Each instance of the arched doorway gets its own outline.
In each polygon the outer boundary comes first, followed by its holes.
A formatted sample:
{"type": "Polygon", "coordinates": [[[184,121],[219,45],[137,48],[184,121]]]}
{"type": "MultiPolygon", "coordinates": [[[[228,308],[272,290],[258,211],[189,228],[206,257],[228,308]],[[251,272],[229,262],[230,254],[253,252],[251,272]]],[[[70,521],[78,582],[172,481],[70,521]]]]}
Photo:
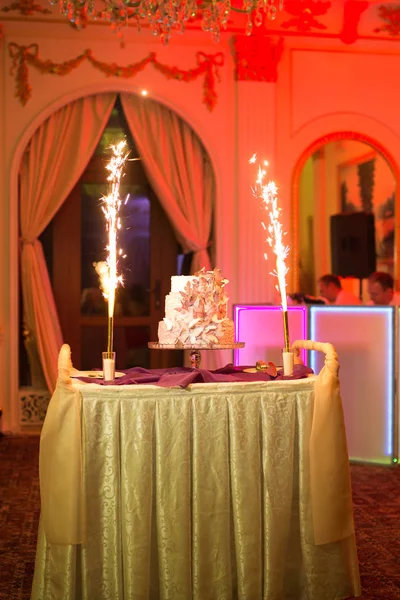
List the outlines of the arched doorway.
{"type": "MultiPolygon", "coordinates": [[[[114,322],[116,329],[134,328],[134,342],[141,333],[141,350],[147,349],[147,341],[157,339],[157,325],[164,312],[164,298],[170,287],[170,275],[179,273],[177,238],[149,183],[139,162],[129,165],[130,176],[125,180],[135,201],[135,227],[130,227],[130,234],[135,229],[136,241],[132,242],[134,236],[128,235],[137,251],[140,240],[141,250],[148,251],[149,256],[128,269],[130,290],[141,287],[141,299],[129,298],[114,322]],[[144,314],[131,314],[136,309],[138,302],[145,306],[144,314]],[[138,272],[148,269],[146,275],[137,281],[138,272]],[[142,221],[141,227],[136,227],[139,217],[142,221]],[[174,246],[172,253],[167,250],[174,246]]],[[[100,327],[101,314],[87,314],[87,291],[96,287],[87,276],[83,282],[82,274],[90,272],[90,266],[82,263],[82,248],[88,246],[83,238],[88,236],[90,225],[82,208],[86,200],[94,202],[105,192],[99,188],[89,192],[88,188],[102,183],[99,179],[99,174],[106,178],[104,164],[102,169],[95,152],[79,180],[52,220],[52,225],[56,224],[57,233],[52,235],[51,261],[47,255],[47,266],[53,269],[53,291],[65,341],[69,342],[67,335],[74,339],[70,346],[76,345],[77,368],[92,368],[94,364],[83,363],[80,359],[95,345],[91,334],[84,344],[86,351],[81,347],[85,329],[90,328],[92,334],[95,327],[100,327]],[[79,335],[76,330],[78,321],[81,330],[79,335]],[[52,265],[56,258],[58,264],[52,265]]],[[[129,360],[124,360],[120,368],[138,365],[150,367],[167,366],[166,353],[159,353],[156,360],[153,353],[151,360],[143,360],[143,351],[138,361],[138,353],[123,352],[124,356],[130,354],[129,360]]],[[[197,149],[201,154],[200,163],[210,167],[210,161],[200,141],[187,124],[176,115],[180,127],[185,128],[185,144],[192,135],[196,139],[197,149]]],[[[35,342],[33,330],[28,332],[31,344],[35,342]]],[[[108,138],[113,127],[111,122],[107,132],[108,138]]],[[[174,365],[180,358],[174,352],[174,365]]],[[[125,124],[125,134],[129,136],[130,130],[125,124]]],[[[136,145],[132,138],[130,146],[136,145]]],[[[129,210],[125,217],[129,221],[129,210]]],[[[103,139],[98,147],[105,144],[103,139]]],[[[94,254],[90,260],[96,259],[94,254]]],[[[164,143],[163,148],[169,147],[164,143]]]]}
{"type": "Polygon", "coordinates": [[[292,288],[315,294],[315,284],[318,277],[331,271],[330,215],[344,212],[359,211],[372,212],[375,216],[376,238],[377,269],[390,272],[398,279],[399,253],[397,232],[400,215],[395,209],[395,199],[399,177],[397,165],[388,151],[380,144],[369,136],[346,131],[330,133],[317,139],[306,148],[295,165],[292,181],[292,249],[293,253],[292,288]]]}

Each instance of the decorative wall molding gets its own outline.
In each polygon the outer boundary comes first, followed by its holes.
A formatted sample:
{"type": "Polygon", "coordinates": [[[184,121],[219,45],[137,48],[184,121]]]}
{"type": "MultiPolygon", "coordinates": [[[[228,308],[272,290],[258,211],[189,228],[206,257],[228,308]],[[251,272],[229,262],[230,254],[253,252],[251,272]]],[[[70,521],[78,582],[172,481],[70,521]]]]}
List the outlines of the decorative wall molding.
{"type": "Polygon", "coordinates": [[[327,26],[316,19],[316,17],[324,15],[327,13],[331,6],[331,2],[323,0],[285,0],[285,11],[294,16],[287,21],[284,21],[281,25],[284,29],[295,28],[301,32],[307,32],[313,29],[323,30],[327,29],[327,26]]]}
{"type": "Polygon", "coordinates": [[[354,43],[358,38],[358,27],[361,15],[368,7],[368,3],[367,0],[347,0],[344,5],[344,15],[342,31],[340,37],[341,41],[347,44],[354,43]]]}
{"type": "Polygon", "coordinates": [[[256,35],[254,36],[236,36],[234,41],[235,45],[235,65],[236,63],[235,76],[236,80],[276,82],[278,77],[277,68],[283,52],[283,39],[281,38],[276,42],[272,41],[270,37],[256,35]]]}
{"type": "Polygon", "coordinates": [[[391,36],[396,37],[400,35],[400,4],[392,5],[387,4],[385,5],[380,5],[378,11],[379,18],[385,23],[379,27],[374,29],[374,33],[387,32],[391,36]]]}
{"type": "Polygon", "coordinates": [[[7,5],[0,9],[2,12],[6,12],[18,11],[21,15],[25,16],[29,16],[35,13],[47,14],[51,14],[52,11],[47,8],[45,8],[38,4],[33,0],[16,0],[7,5]]]}
{"type": "MultiPolygon", "coordinates": [[[[400,42],[400,0],[388,0],[381,3],[377,0],[284,0],[284,10],[278,11],[276,19],[268,19],[268,10],[255,11],[250,19],[244,20],[240,10],[231,14],[226,27],[226,32],[245,34],[260,31],[261,35],[338,39],[348,45],[357,40],[373,40],[400,42]]],[[[66,27],[79,31],[89,27],[98,27],[104,24],[103,16],[108,13],[103,9],[90,14],[87,5],[82,4],[81,9],[77,8],[75,18],[66,19],[54,9],[49,10],[49,0],[2,0],[0,10],[0,14],[4,14],[4,20],[32,21],[45,23],[52,27],[54,22],[64,21],[66,27]]],[[[123,34],[127,29],[140,31],[134,18],[120,27],[116,26],[112,28],[117,34],[120,45],[124,47],[123,34]]],[[[184,33],[186,38],[192,30],[201,31],[201,20],[198,15],[190,20],[190,29],[184,33]]],[[[127,4],[129,0],[119,0],[120,4],[127,4]]]]}
{"type": "Polygon", "coordinates": [[[48,390],[40,390],[33,388],[25,387],[19,389],[20,425],[30,425],[35,426],[43,424],[46,414],[51,395],[48,390]]]}
{"type": "Polygon", "coordinates": [[[159,62],[154,52],[149,53],[147,57],[138,62],[125,66],[98,61],[93,55],[92,51],[88,49],[76,57],[61,63],[56,63],[49,60],[42,60],[39,55],[39,44],[32,44],[28,46],[22,46],[12,42],[8,44],[9,55],[12,60],[12,66],[10,74],[15,76],[16,88],[15,95],[24,106],[32,96],[32,88],[29,82],[29,66],[34,68],[43,74],[65,76],[69,74],[86,60],[95,68],[99,70],[108,77],[112,76],[121,78],[130,79],[146,68],[150,64],[168,79],[173,79],[177,81],[190,82],[203,75],[203,102],[207,107],[211,112],[217,103],[217,95],[215,89],[215,80],[220,81],[219,68],[224,65],[224,55],[220,52],[212,55],[201,52],[196,53],[197,66],[188,70],[182,70],[175,66],[169,66],[159,62]]]}

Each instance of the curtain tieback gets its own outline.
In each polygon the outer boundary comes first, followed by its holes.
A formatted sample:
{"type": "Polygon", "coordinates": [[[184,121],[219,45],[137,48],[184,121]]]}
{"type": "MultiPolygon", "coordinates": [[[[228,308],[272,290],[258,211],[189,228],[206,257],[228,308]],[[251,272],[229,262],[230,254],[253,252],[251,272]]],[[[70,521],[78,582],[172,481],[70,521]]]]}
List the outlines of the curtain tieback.
{"type": "Polygon", "coordinates": [[[21,237],[20,240],[21,245],[33,245],[36,240],[37,239],[32,240],[25,238],[21,237]]]}
{"type": "Polygon", "coordinates": [[[210,242],[205,246],[204,246],[197,248],[193,250],[194,253],[198,253],[203,251],[207,251],[211,245],[211,242],[210,242]]]}

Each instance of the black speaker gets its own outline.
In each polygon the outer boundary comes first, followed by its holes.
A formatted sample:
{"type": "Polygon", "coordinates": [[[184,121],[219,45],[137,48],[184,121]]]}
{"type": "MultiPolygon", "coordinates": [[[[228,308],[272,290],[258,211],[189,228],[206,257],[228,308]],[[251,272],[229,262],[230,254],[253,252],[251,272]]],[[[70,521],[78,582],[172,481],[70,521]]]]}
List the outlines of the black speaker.
{"type": "Polygon", "coordinates": [[[376,270],[375,229],[374,215],[362,212],[355,212],[332,215],[330,219],[331,251],[332,273],[339,276],[345,277],[347,276],[361,279],[367,277],[376,270]]]}

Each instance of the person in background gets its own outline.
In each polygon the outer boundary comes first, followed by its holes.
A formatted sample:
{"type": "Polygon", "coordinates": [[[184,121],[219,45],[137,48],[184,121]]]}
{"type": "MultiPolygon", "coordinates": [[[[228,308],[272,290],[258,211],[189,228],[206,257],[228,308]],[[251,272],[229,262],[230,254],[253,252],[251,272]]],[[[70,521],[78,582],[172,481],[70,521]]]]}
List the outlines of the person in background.
{"type": "Polygon", "coordinates": [[[377,306],[389,305],[393,306],[400,305],[400,294],[394,291],[394,282],[393,278],[389,273],[377,271],[371,274],[368,279],[368,292],[370,296],[370,301],[366,304],[371,305],[379,305],[377,306]]]}
{"type": "Polygon", "coordinates": [[[319,286],[319,292],[322,297],[326,299],[328,304],[333,305],[358,305],[362,304],[361,300],[357,296],[350,292],[342,289],[340,278],[338,276],[331,274],[321,276],[318,282],[319,286]]]}

